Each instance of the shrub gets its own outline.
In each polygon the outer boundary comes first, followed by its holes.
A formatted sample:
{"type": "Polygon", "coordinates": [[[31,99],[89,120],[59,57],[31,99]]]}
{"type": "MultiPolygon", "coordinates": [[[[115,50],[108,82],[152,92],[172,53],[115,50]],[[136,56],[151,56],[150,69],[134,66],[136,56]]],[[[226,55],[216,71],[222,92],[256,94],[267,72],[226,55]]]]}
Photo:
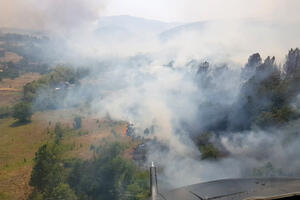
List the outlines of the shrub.
{"type": "Polygon", "coordinates": [[[13,107],[13,116],[14,118],[19,120],[19,122],[26,122],[30,121],[33,113],[32,114],[31,104],[22,102],[17,104],[13,107]]]}
{"type": "Polygon", "coordinates": [[[74,129],[80,129],[82,126],[82,118],[80,116],[76,116],[74,119],[73,125],[74,129]]]}

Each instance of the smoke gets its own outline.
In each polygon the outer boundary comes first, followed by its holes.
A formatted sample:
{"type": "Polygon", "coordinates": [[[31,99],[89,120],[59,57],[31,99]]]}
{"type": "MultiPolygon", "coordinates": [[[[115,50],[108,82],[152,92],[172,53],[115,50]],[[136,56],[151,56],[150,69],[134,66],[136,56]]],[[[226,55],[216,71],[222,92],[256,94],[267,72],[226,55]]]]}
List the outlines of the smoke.
{"type": "MultiPolygon", "coordinates": [[[[258,176],[296,176],[300,174],[298,160],[297,162],[299,141],[296,134],[298,129],[297,122],[293,122],[279,129],[261,130],[256,127],[252,127],[248,130],[242,131],[233,131],[222,126],[223,121],[229,113],[233,112],[234,106],[238,101],[244,81],[241,77],[240,69],[234,64],[214,63],[206,70],[200,71],[198,66],[202,66],[201,61],[193,60],[183,65],[176,64],[177,62],[166,64],[153,55],[141,55],[127,58],[113,57],[106,60],[92,68],[92,75],[82,81],[82,85],[85,95],[77,91],[80,95],[76,96],[77,101],[82,101],[87,92],[87,87],[94,96],[90,103],[93,114],[99,117],[103,117],[107,115],[116,120],[124,120],[134,123],[136,128],[136,134],[142,137],[156,141],[148,144],[147,165],[154,161],[162,170],[160,182],[165,187],[177,187],[200,182],[223,178],[230,178],[258,176]],[[203,131],[211,129],[216,131],[217,137],[213,139],[218,148],[225,152],[225,156],[217,160],[201,160],[201,154],[193,141],[193,135],[199,135],[203,131]],[[149,135],[144,134],[144,130],[153,127],[153,131],[149,135]]],[[[232,118],[233,121],[242,119],[232,118]]],[[[75,99],[72,94],[70,98],[75,99]]]]}
{"type": "Polygon", "coordinates": [[[156,147],[151,148],[149,155],[149,160],[155,160],[159,166],[164,169],[160,181],[162,187],[166,185],[170,187],[178,187],[196,183],[220,179],[227,178],[235,178],[259,176],[289,176],[294,177],[299,176],[300,171],[299,162],[297,158],[299,155],[299,138],[291,140],[296,135],[282,136],[282,132],[289,134],[297,129],[288,129],[286,126],[284,129],[270,132],[256,131],[233,133],[228,133],[220,138],[222,144],[227,150],[229,155],[216,161],[203,161],[196,157],[197,154],[189,154],[179,155],[173,152],[173,149],[167,152],[161,151],[156,147]],[[288,137],[291,137],[289,141],[288,137]]]}
{"type": "Polygon", "coordinates": [[[5,0],[1,1],[0,18],[0,27],[12,28],[31,29],[61,34],[70,34],[78,31],[82,32],[86,29],[89,29],[93,23],[98,20],[101,13],[105,5],[105,1],[91,0],[87,1],[81,0],[62,0],[58,1],[48,0],[43,1],[33,0],[29,0],[25,1],[21,0],[5,0]]]}
{"type": "MultiPolygon", "coordinates": [[[[137,135],[157,142],[158,144],[150,144],[145,165],[149,165],[153,160],[162,170],[160,182],[164,188],[172,188],[215,179],[245,177],[260,175],[285,176],[295,176],[299,174],[299,162],[295,159],[298,155],[298,139],[290,141],[297,131],[296,122],[279,130],[267,130],[263,131],[253,127],[245,131],[235,131],[228,129],[222,125],[229,113],[235,113],[233,109],[239,108],[234,106],[238,102],[244,80],[241,76],[240,64],[225,60],[220,64],[221,58],[217,56],[215,60],[220,62],[212,63],[208,69],[201,68],[204,60],[188,60],[188,57],[167,56],[163,58],[157,53],[138,54],[130,57],[125,51],[124,54],[115,56],[101,55],[97,59],[89,62],[90,75],[82,80],[80,87],[67,93],[67,97],[63,100],[62,105],[90,105],[87,111],[100,118],[109,115],[111,119],[132,122],[135,126],[137,135]],[[207,130],[215,130],[218,136],[213,142],[227,154],[218,160],[201,160],[201,154],[192,137],[198,135],[207,130]],[[144,133],[147,128],[151,130],[149,135],[144,133]],[[271,167],[267,164],[271,162],[271,167]],[[287,168],[286,163],[290,163],[287,168]]],[[[236,115],[228,120],[241,121],[239,109],[236,115]]],[[[40,96],[48,95],[41,91],[40,96]]],[[[95,59],[95,54],[90,57],[95,59]]],[[[209,58],[214,61],[214,56],[209,58]]]]}
{"type": "MultiPolygon", "coordinates": [[[[286,49],[300,45],[298,38],[299,30],[293,21],[284,23],[280,20],[274,22],[255,20],[231,20],[207,21],[200,27],[196,24],[183,25],[167,31],[162,30],[161,34],[151,37],[140,32],[140,36],[129,36],[125,39],[114,37],[108,40],[97,35],[98,19],[106,2],[100,1],[67,0],[57,1],[45,0],[41,1],[35,0],[11,0],[1,2],[0,26],[42,30],[51,32],[65,40],[68,44],[66,61],[75,65],[85,65],[90,69],[90,75],[82,80],[79,87],[68,92],[65,99],[60,100],[61,106],[89,104],[91,113],[100,118],[108,115],[115,120],[126,120],[134,123],[136,127],[136,135],[159,142],[150,146],[147,156],[147,162],[155,161],[163,170],[162,176],[166,184],[175,187],[214,179],[250,176],[270,161],[275,175],[282,175],[280,171],[284,171],[284,175],[299,175],[299,163],[295,158],[299,157],[298,139],[291,140],[297,131],[296,122],[278,130],[263,131],[252,127],[244,132],[230,130],[222,125],[224,120],[232,110],[239,97],[244,80],[240,77],[241,67],[251,53],[260,51],[264,55],[272,55],[279,56],[279,61],[283,60],[286,49]],[[210,129],[216,130],[218,136],[214,141],[227,155],[216,161],[203,161],[198,148],[193,141],[193,136],[210,129]],[[203,72],[198,69],[207,59],[212,65],[203,72]],[[150,134],[143,134],[147,128],[152,130],[150,134]]],[[[47,98],[47,91],[41,90],[38,100],[47,98]]],[[[124,30],[120,23],[116,29],[124,30]]],[[[236,117],[229,120],[244,120],[236,117]]]]}

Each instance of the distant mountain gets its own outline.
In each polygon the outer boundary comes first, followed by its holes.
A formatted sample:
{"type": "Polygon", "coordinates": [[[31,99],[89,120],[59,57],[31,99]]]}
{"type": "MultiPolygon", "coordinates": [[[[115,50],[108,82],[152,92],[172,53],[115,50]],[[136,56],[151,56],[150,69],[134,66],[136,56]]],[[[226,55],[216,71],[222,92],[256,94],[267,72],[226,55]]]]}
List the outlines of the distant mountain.
{"type": "Polygon", "coordinates": [[[296,43],[300,30],[296,28],[291,27],[298,27],[293,24],[287,24],[264,20],[248,19],[242,20],[221,20],[201,21],[190,23],[183,24],[169,29],[160,33],[158,37],[162,41],[167,41],[175,39],[177,40],[177,37],[183,37],[188,38],[191,36],[190,33],[196,33],[197,38],[204,38],[211,37],[211,38],[215,37],[216,40],[224,38],[226,35],[226,33],[231,33],[226,36],[234,34],[240,37],[246,39],[243,41],[256,41],[256,38],[259,38],[263,41],[270,45],[274,44],[274,42],[267,43],[270,41],[277,41],[279,46],[280,45],[284,44],[285,48],[289,48],[289,46],[298,46],[299,42],[296,43]],[[287,38],[293,38],[293,39],[282,41],[283,34],[287,38]]]}
{"type": "Polygon", "coordinates": [[[177,36],[186,32],[191,32],[189,31],[197,32],[201,32],[205,30],[210,23],[209,21],[200,21],[198,22],[190,23],[177,26],[169,29],[159,34],[159,38],[162,40],[165,40],[172,39],[177,36]]]}
{"type": "Polygon", "coordinates": [[[123,39],[131,37],[148,36],[154,36],[160,34],[160,33],[177,26],[181,24],[177,23],[168,23],[156,20],[152,20],[129,16],[124,15],[120,16],[112,16],[102,17],[98,22],[98,26],[95,32],[98,37],[105,38],[123,39]]]}

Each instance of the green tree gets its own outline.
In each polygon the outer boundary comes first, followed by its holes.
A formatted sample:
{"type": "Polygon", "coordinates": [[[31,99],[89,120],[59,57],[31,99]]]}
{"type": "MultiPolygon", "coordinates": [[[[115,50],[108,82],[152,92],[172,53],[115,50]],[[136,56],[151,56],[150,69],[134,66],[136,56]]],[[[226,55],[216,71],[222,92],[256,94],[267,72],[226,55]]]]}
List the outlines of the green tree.
{"type": "Polygon", "coordinates": [[[80,129],[82,126],[82,118],[80,116],[76,116],[74,119],[74,121],[73,125],[74,129],[80,129]]]}
{"type": "Polygon", "coordinates": [[[61,157],[62,151],[59,145],[53,144],[46,144],[41,146],[37,152],[34,159],[35,164],[34,165],[30,181],[30,185],[35,187],[35,189],[43,194],[47,197],[52,193],[53,189],[57,187],[61,183],[65,180],[65,172],[63,167],[63,163],[61,157]]]}
{"type": "Polygon", "coordinates": [[[95,150],[96,154],[93,161],[77,162],[74,166],[68,181],[69,183],[76,193],[79,199],[108,199],[112,200],[127,199],[133,200],[146,199],[149,195],[149,174],[140,170],[133,162],[122,157],[125,146],[119,143],[106,143],[95,150]]]}
{"type": "Polygon", "coordinates": [[[68,184],[60,184],[56,187],[55,187],[50,196],[49,199],[62,200],[76,200],[77,198],[75,194],[72,190],[68,184]]]}
{"type": "Polygon", "coordinates": [[[133,183],[129,185],[128,185],[125,195],[128,194],[130,200],[142,200],[146,199],[150,196],[150,192],[149,187],[150,189],[149,176],[149,172],[147,171],[140,171],[135,174],[133,178],[133,183]]]}
{"type": "Polygon", "coordinates": [[[220,157],[221,157],[221,153],[218,148],[217,149],[211,141],[212,136],[213,138],[213,133],[207,132],[205,133],[203,133],[196,137],[195,140],[199,150],[201,153],[201,159],[205,160],[206,159],[216,159],[220,157]]]}
{"type": "Polygon", "coordinates": [[[29,195],[28,199],[33,200],[43,200],[44,199],[43,194],[39,192],[35,189],[35,191],[34,189],[30,195],[29,195]]]}
{"type": "Polygon", "coordinates": [[[208,159],[216,159],[220,157],[220,152],[216,147],[215,148],[213,144],[210,143],[205,145],[199,148],[201,153],[202,153],[201,157],[203,160],[208,159]]]}
{"type": "Polygon", "coordinates": [[[30,121],[33,113],[32,112],[31,104],[22,102],[17,104],[13,107],[13,117],[19,120],[19,122],[26,122],[30,121]]]}

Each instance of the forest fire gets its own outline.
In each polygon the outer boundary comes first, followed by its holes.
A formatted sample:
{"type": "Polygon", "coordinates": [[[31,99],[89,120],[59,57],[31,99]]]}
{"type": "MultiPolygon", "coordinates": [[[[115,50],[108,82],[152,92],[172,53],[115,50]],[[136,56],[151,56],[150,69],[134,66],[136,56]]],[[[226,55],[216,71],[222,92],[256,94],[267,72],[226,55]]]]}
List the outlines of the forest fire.
{"type": "Polygon", "coordinates": [[[298,191],[300,180],[273,178],[269,177],[300,177],[300,104],[300,31],[300,0],[230,0],[226,1],[196,0],[157,1],[117,0],[112,1],[100,0],[1,0],[0,7],[0,200],[28,199],[32,200],[61,199],[68,200],[81,199],[146,200],[151,196],[149,190],[149,167],[152,161],[156,164],[159,174],[157,193],[156,197],[171,200],[208,199],[243,199],[256,195],[266,196],[288,195],[284,191],[294,194],[298,191]],[[15,178],[15,174],[26,177],[23,182],[15,178]],[[27,185],[20,188],[18,182],[22,182],[27,185]],[[32,188],[27,192],[22,188],[32,188]]]}

